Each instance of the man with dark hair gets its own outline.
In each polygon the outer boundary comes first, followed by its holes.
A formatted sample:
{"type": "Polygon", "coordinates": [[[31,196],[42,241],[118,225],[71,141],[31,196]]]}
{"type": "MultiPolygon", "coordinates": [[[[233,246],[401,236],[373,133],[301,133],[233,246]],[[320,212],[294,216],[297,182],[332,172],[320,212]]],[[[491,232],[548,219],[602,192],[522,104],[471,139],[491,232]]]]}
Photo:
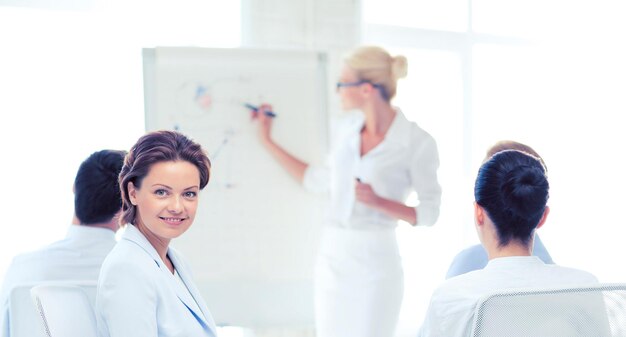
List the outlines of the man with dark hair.
{"type": "Polygon", "coordinates": [[[15,287],[49,281],[66,280],[90,280],[97,281],[101,264],[116,243],[115,234],[119,227],[118,219],[121,213],[121,198],[118,179],[123,163],[125,151],[103,150],[92,154],[81,164],[74,181],[74,218],[65,238],[36,251],[16,256],[7,270],[0,295],[0,308],[2,312],[2,336],[10,336],[9,320],[10,316],[8,305],[10,293],[15,287]]]}

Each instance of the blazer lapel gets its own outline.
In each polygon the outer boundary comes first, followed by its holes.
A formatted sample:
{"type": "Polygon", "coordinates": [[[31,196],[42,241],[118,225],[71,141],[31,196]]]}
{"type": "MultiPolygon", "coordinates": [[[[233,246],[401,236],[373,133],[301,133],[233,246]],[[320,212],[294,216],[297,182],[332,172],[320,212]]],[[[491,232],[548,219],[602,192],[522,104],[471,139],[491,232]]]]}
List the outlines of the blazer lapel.
{"type": "Polygon", "coordinates": [[[171,276],[172,285],[175,290],[178,297],[194,314],[207,328],[211,330],[214,335],[216,335],[215,324],[212,317],[191,277],[190,272],[180,259],[177,252],[172,248],[170,247],[168,251],[168,255],[184,284],[183,286],[167,269],[167,273],[171,276]]]}
{"type": "Polygon", "coordinates": [[[133,242],[143,249],[154,261],[159,268],[161,268],[163,264],[161,259],[157,252],[147,239],[145,237],[134,225],[128,224],[125,229],[122,239],[127,240],[133,242]]]}
{"type": "Polygon", "coordinates": [[[133,242],[142,248],[152,258],[162,274],[165,280],[177,296],[194,315],[202,325],[212,332],[215,337],[217,335],[214,321],[199,292],[195,287],[188,270],[179,258],[175,250],[171,246],[168,250],[168,254],[176,270],[182,279],[185,286],[181,284],[165,265],[160,257],[154,248],[138,229],[133,225],[128,224],[122,238],[133,242]]]}

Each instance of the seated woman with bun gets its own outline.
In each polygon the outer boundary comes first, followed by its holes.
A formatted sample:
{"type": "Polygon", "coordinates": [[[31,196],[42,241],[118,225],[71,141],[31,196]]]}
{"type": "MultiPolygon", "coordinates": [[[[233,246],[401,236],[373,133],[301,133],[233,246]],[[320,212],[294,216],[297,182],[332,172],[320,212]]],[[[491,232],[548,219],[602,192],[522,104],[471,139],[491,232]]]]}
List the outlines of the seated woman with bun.
{"type": "Polygon", "coordinates": [[[544,167],[539,159],[523,152],[515,150],[507,150],[495,154],[480,167],[474,189],[475,198],[474,209],[475,227],[480,240],[487,253],[489,261],[485,268],[448,279],[434,291],[421,332],[421,336],[469,336],[471,330],[474,308],[479,299],[485,295],[495,291],[519,288],[580,286],[597,283],[597,279],[588,272],[545,263],[531,253],[536,229],[543,226],[549,213],[547,203],[549,195],[549,186],[544,167]]]}
{"type": "MultiPolygon", "coordinates": [[[[446,279],[467,273],[468,272],[484,268],[488,262],[488,257],[484,247],[480,244],[476,244],[460,251],[454,258],[446,274],[446,279]]],[[[497,153],[506,150],[517,150],[531,155],[540,160],[547,172],[547,167],[544,161],[538,153],[532,148],[525,144],[510,140],[500,140],[488,149],[483,162],[487,160],[497,153]]],[[[540,239],[539,235],[535,235],[534,240],[534,245],[532,251],[532,255],[539,257],[545,264],[552,264],[554,263],[548,251],[540,239]]]]}

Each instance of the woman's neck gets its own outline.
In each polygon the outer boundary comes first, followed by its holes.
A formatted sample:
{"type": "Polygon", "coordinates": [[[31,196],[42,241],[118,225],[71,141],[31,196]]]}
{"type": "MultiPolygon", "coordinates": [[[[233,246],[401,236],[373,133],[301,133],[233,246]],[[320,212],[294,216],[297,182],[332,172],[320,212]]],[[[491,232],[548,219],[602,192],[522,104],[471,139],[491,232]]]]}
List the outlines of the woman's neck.
{"type": "Polygon", "coordinates": [[[363,131],[365,133],[372,136],[383,136],[390,127],[397,113],[393,107],[388,102],[381,100],[375,100],[363,107],[362,110],[365,116],[365,123],[363,131]]]}
{"type": "Polygon", "coordinates": [[[495,245],[492,247],[486,247],[489,258],[489,260],[496,258],[504,257],[523,256],[532,256],[532,250],[533,245],[532,238],[528,244],[524,244],[521,242],[514,240],[510,241],[507,245],[503,246],[499,246],[495,245]]]}
{"type": "Polygon", "coordinates": [[[534,231],[526,244],[518,240],[512,239],[504,246],[500,246],[500,238],[492,221],[488,219],[479,229],[479,237],[488,255],[489,260],[502,257],[523,256],[532,256],[532,249],[534,242],[534,231]]]}
{"type": "Polygon", "coordinates": [[[167,256],[168,248],[170,240],[162,238],[156,235],[151,231],[142,223],[138,222],[136,225],[137,229],[142,233],[153,247],[164,262],[168,261],[167,260],[167,256]]]}

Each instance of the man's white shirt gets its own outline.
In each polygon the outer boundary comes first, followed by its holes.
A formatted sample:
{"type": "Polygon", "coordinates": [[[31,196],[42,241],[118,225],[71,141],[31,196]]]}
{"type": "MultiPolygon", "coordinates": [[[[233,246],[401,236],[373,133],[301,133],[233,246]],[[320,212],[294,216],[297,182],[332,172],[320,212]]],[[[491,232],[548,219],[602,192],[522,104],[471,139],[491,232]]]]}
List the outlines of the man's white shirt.
{"type": "Polygon", "coordinates": [[[16,287],[21,285],[38,283],[47,281],[68,280],[90,280],[97,281],[102,263],[107,255],[116,244],[115,233],[110,229],[80,225],[70,225],[65,238],[36,251],[22,254],[16,256],[7,270],[0,295],[0,304],[2,312],[2,336],[9,336],[10,331],[9,320],[8,303],[10,292],[16,287]]]}

